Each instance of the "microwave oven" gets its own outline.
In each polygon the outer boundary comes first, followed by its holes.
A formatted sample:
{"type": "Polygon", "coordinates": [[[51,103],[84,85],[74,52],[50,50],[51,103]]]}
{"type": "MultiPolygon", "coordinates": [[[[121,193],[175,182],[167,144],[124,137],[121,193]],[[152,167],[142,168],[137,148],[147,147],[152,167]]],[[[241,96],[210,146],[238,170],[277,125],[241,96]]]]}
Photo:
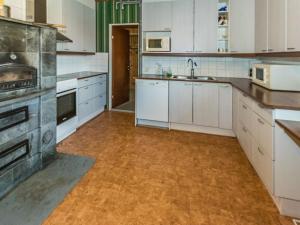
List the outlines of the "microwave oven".
{"type": "Polygon", "coordinates": [[[171,41],[170,37],[147,37],[146,40],[146,52],[170,52],[171,50],[171,41]]]}
{"type": "Polygon", "coordinates": [[[271,90],[286,91],[300,91],[300,65],[288,65],[268,64],[255,64],[253,67],[253,71],[252,82],[263,87],[271,90]]]}

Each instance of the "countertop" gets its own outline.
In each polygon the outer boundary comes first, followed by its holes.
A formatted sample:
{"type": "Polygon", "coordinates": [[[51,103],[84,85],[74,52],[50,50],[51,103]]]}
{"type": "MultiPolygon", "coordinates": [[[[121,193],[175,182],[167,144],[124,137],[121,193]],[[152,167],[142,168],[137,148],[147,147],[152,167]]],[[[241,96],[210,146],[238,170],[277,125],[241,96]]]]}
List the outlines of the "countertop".
{"type": "Polygon", "coordinates": [[[83,71],[85,72],[71,73],[72,74],[58,75],[57,78],[57,82],[68,80],[75,79],[82,79],[86,78],[100,75],[104,75],[108,73],[106,72],[97,72],[87,71],[83,71]]]}
{"type": "MultiPolygon", "coordinates": [[[[211,81],[199,80],[192,80],[192,82],[202,82],[223,83],[227,83],[238,89],[245,94],[260,104],[264,107],[274,109],[300,110],[300,92],[275,91],[272,91],[252,83],[250,79],[244,78],[232,78],[216,77],[216,80],[211,81]]],[[[188,81],[190,80],[173,79],[165,76],[149,75],[145,75],[137,79],[167,80],[172,81],[188,81]]]]}
{"type": "Polygon", "coordinates": [[[280,120],[276,120],[276,122],[279,126],[283,128],[288,135],[300,145],[300,121],[294,121],[280,120]]]}

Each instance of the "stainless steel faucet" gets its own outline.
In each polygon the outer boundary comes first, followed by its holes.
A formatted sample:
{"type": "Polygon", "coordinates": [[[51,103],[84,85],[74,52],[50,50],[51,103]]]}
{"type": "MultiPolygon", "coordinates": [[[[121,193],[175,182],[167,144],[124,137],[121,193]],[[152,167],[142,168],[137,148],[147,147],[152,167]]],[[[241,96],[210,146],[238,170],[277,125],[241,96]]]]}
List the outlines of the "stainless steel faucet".
{"type": "Polygon", "coordinates": [[[188,64],[192,63],[191,64],[191,78],[194,79],[195,75],[194,65],[196,68],[197,64],[196,62],[193,62],[195,61],[191,58],[188,59],[188,64]]]}

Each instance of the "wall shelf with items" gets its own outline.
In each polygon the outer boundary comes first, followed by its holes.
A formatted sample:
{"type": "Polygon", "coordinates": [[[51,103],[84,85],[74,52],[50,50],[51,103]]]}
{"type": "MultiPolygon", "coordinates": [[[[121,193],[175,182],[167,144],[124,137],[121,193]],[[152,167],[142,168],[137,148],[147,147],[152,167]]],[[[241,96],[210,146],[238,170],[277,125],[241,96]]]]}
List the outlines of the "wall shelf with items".
{"type": "Polygon", "coordinates": [[[229,12],[230,0],[218,0],[218,41],[217,46],[218,52],[222,53],[223,52],[229,52],[229,27],[229,12]]]}

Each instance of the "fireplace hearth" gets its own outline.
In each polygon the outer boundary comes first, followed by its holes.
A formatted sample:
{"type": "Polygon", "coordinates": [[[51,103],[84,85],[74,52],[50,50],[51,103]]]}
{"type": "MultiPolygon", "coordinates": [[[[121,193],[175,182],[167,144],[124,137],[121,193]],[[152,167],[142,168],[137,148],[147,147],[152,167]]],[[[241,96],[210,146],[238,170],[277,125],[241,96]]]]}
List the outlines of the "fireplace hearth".
{"type": "Polygon", "coordinates": [[[56,40],[52,38],[56,36],[56,30],[46,26],[41,26],[11,19],[0,18],[0,199],[21,182],[51,162],[56,156],[56,40]]]}

